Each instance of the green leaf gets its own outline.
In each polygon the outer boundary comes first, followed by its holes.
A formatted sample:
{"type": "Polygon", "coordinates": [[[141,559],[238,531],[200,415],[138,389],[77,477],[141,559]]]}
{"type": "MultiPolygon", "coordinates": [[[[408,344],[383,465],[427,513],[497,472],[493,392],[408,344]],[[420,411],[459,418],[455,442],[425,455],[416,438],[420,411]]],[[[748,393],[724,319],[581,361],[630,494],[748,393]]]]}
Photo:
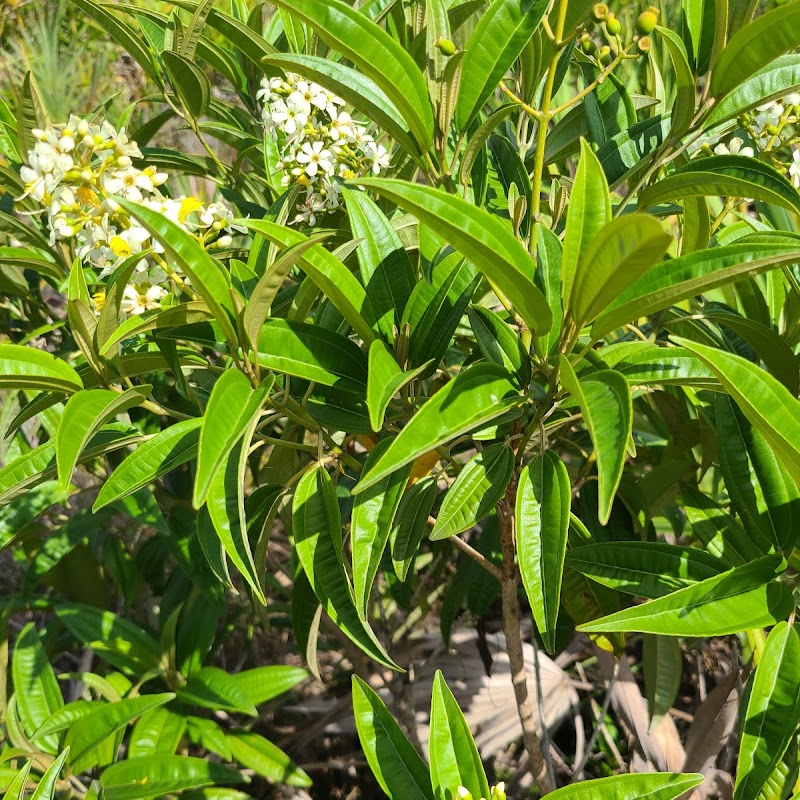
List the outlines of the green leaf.
{"type": "MultiPolygon", "coordinates": [[[[368,320],[375,321],[375,316],[363,287],[346,266],[334,255],[326,250],[319,244],[308,250],[299,261],[299,265],[350,324],[364,342],[369,343],[375,338],[368,320]]],[[[278,246],[285,248],[304,242],[306,238],[302,233],[266,220],[243,219],[236,222],[259,234],[278,246]]]]}
{"type": "Polygon", "coordinates": [[[121,197],[116,200],[163,246],[166,256],[177,263],[190,280],[191,284],[213,313],[229,345],[235,349],[237,341],[235,326],[236,312],[230,288],[230,277],[219,262],[212,258],[193,235],[161,213],[121,197]]]}
{"type": "Polygon", "coordinates": [[[472,330],[476,338],[480,351],[487,360],[499,364],[517,375],[522,388],[526,388],[530,382],[531,376],[530,356],[521,341],[520,336],[507,325],[497,313],[480,306],[468,307],[468,314],[472,330]]]}
{"type": "Polygon", "coordinates": [[[167,50],[160,53],[173,87],[184,106],[195,119],[199,117],[207,110],[210,99],[211,89],[210,82],[204,71],[186,56],[179,53],[167,50]]]}
{"type": "MultiPolygon", "coordinates": [[[[212,475],[207,494],[207,507],[213,527],[226,553],[245,579],[262,605],[266,605],[266,599],[261,582],[262,576],[255,563],[248,535],[244,503],[244,490],[246,479],[247,460],[250,442],[259,417],[253,416],[243,434],[243,438],[236,442],[230,454],[225,457],[212,475]]],[[[202,449],[202,431],[200,444],[202,449]]]]}
{"type": "Polygon", "coordinates": [[[579,262],[588,249],[591,242],[611,220],[611,206],[608,185],[600,161],[586,141],[581,139],[581,154],[570,198],[566,219],[563,250],[561,262],[561,280],[563,297],[571,298],[573,289],[573,283],[578,272],[579,262]]]}
{"type": "Polygon", "coordinates": [[[126,698],[114,703],[102,704],[93,712],[77,719],[67,732],[64,742],[65,747],[70,747],[69,764],[76,773],[81,773],[98,764],[99,747],[106,739],[125,727],[136,718],[150,710],[166,703],[175,698],[174,692],[126,698]]]}
{"type": "MultiPolygon", "coordinates": [[[[20,719],[27,735],[32,736],[50,717],[64,706],[63,699],[47,654],[43,646],[39,635],[33,623],[28,623],[18,635],[12,657],[12,676],[20,719]]],[[[36,743],[45,753],[58,753],[59,737],[53,734],[41,737],[36,743]]]]}
{"type": "Polygon", "coordinates": [[[633,174],[640,165],[668,139],[671,126],[670,114],[664,114],[645,119],[616,135],[598,150],[597,157],[611,186],[616,186],[633,174]]]}
{"type": "Polygon", "coordinates": [[[719,56],[711,77],[711,95],[717,99],[722,98],[779,56],[800,46],[800,3],[795,1],[773,9],[746,25],[732,37],[719,56]]]}
{"type": "MultiPolygon", "coordinates": [[[[0,471],[0,506],[5,505],[38,484],[56,477],[56,443],[54,439],[50,440],[7,464],[0,471]]],[[[138,431],[125,424],[113,423],[102,428],[90,441],[81,454],[78,463],[82,463],[103,454],[139,442],[142,438],[138,431]]]]}
{"type": "Polygon", "coordinates": [[[336,494],[329,475],[323,467],[317,467],[304,474],[295,491],[292,510],[293,529],[297,554],[309,582],[321,604],[342,632],[377,662],[391,668],[396,667],[372,632],[360,618],[355,605],[349,580],[344,567],[342,547],[342,525],[336,494]]]}
{"type": "Polygon", "coordinates": [[[734,244],[697,251],[656,265],[622,293],[592,327],[592,338],[599,338],[625,324],[712,289],[773,269],[795,263],[800,259],[800,243],[787,236],[770,235],[768,240],[757,235],[744,237],[734,244]]]}
{"type": "Polygon", "coordinates": [[[199,669],[191,674],[183,687],[178,690],[178,696],[183,702],[211,709],[215,711],[219,709],[231,712],[235,712],[255,717],[257,712],[247,693],[234,676],[217,667],[207,666],[199,669]]]}
{"type": "Polygon", "coordinates": [[[48,768],[40,780],[35,790],[31,796],[30,800],[53,800],[56,794],[56,789],[59,779],[60,773],[69,754],[69,749],[64,749],[48,768]]]}
{"type": "Polygon", "coordinates": [[[300,787],[311,787],[312,779],[279,748],[267,739],[254,732],[238,731],[227,735],[227,739],[233,758],[246,768],[254,770],[257,774],[267,778],[271,782],[300,787]]]}
{"type": "Polygon", "coordinates": [[[710,368],[750,422],[763,437],[796,483],[800,483],[800,404],[779,381],[760,368],[741,357],[714,349],[691,341],[674,337],[679,344],[695,354],[710,368]]]}
{"type": "Polygon", "coordinates": [[[26,761],[9,783],[7,788],[3,796],[3,800],[24,800],[25,796],[25,787],[32,763],[32,761],[26,761]]]}
{"type": "Polygon", "coordinates": [[[654,599],[720,574],[728,568],[726,563],[703,550],[660,542],[632,542],[616,541],[585,545],[569,550],[566,557],[566,565],[601,584],[620,591],[654,599]]]}
{"type": "Polygon", "coordinates": [[[601,797],[605,800],[673,800],[680,797],[690,789],[702,783],[705,778],[700,774],[686,774],[653,773],[649,774],[623,774],[605,778],[583,781],[578,784],[566,786],[547,795],[552,800],[596,800],[601,797]]]}
{"type": "Polygon", "coordinates": [[[464,465],[445,495],[430,537],[434,541],[444,539],[472,528],[486,516],[505,493],[512,473],[515,459],[513,450],[503,443],[495,443],[480,452],[464,465]]]}
{"type": "Polygon", "coordinates": [[[274,381],[272,375],[255,390],[242,372],[234,368],[228,368],[219,378],[212,389],[202,422],[199,438],[197,466],[193,498],[193,507],[198,508],[204,503],[209,491],[212,479],[246,430],[259,415],[274,381]]]}
{"type": "Polygon", "coordinates": [[[549,4],[543,0],[495,0],[480,17],[466,45],[466,50],[461,69],[460,87],[455,110],[455,119],[458,130],[466,129],[496,90],[501,81],[519,56],[522,50],[538,26],[549,4]]]}
{"type": "Polygon", "coordinates": [[[662,597],[579,626],[580,631],[591,632],[636,631],[674,636],[719,636],[774,624],[789,615],[793,606],[791,590],[787,585],[774,580],[777,571],[783,568],[784,562],[777,556],[766,556],[748,564],[728,571],[662,597]]]}
{"type": "Polygon", "coordinates": [[[169,755],[174,754],[180,744],[187,726],[187,718],[183,714],[175,713],[164,707],[158,707],[143,714],[133,728],[128,746],[127,757],[132,758],[164,754],[169,755]]]}
{"type": "Polygon", "coordinates": [[[57,617],[78,641],[89,647],[103,659],[120,669],[137,674],[157,669],[161,660],[161,650],[157,641],[142,629],[132,622],[111,612],[78,603],[63,603],[56,606],[55,612],[57,617]]]}
{"type": "Polygon", "coordinates": [[[431,282],[420,280],[415,287],[404,312],[401,329],[408,323],[411,328],[408,345],[408,361],[413,366],[427,365],[421,374],[426,377],[446,355],[454,335],[481,278],[473,264],[454,252],[433,266],[431,282]]]}
{"type": "Polygon", "coordinates": [[[292,268],[308,249],[329,237],[330,233],[322,233],[299,242],[290,246],[267,268],[250,295],[242,316],[242,326],[247,335],[248,340],[253,347],[257,346],[262,328],[277,294],[282,287],[292,268]]]}
{"type": "Polygon", "coordinates": [[[0,344],[0,388],[15,389],[31,389],[72,393],[83,389],[83,384],[77,372],[64,361],[47,352],[30,347],[10,344],[0,344]]]}
{"type": "Polygon", "coordinates": [[[677,34],[667,28],[657,26],[658,36],[664,43],[672,61],[673,69],[673,78],[675,86],[675,98],[671,111],[671,120],[670,135],[680,137],[689,129],[695,112],[696,92],[696,83],[683,42],[677,34]]]}
{"type": "Polygon", "coordinates": [[[391,400],[401,388],[423,372],[429,367],[429,362],[415,369],[405,372],[401,371],[390,348],[381,340],[376,339],[370,346],[367,387],[367,401],[372,429],[379,432],[382,428],[386,411],[391,400]]]}
{"type": "Polygon", "coordinates": [[[360,743],[372,771],[386,795],[392,800],[435,800],[427,765],[402,731],[376,692],[358,676],[352,675],[352,693],[355,721],[360,743]]]}
{"type": "Polygon", "coordinates": [[[395,470],[444,443],[495,418],[507,410],[523,402],[508,373],[496,364],[479,363],[462,372],[453,380],[433,395],[412,418],[368,474],[364,474],[352,493],[357,494],[374,485],[395,470]]]}
{"type": "Polygon", "coordinates": [[[644,342],[632,342],[628,355],[613,364],[606,362],[627,379],[630,385],[655,384],[665,385],[680,384],[708,387],[715,387],[719,385],[713,374],[695,355],[679,347],[666,347],[644,342]]]}
{"type": "Polygon", "coordinates": [[[579,329],[602,313],[622,292],[662,258],[672,239],[654,217],[634,213],[617,218],[602,227],[595,235],[580,255],[572,286],[569,308],[579,329]]]}
{"type": "Polygon", "coordinates": [[[114,471],[103,485],[93,506],[95,512],[111,503],[143,488],[177,467],[193,459],[197,451],[202,419],[198,418],[182,421],[168,427],[148,440],[141,443],[114,471]]]}
{"type": "Polygon", "coordinates": [[[413,60],[385,31],[363,14],[339,0],[276,0],[277,6],[288,11],[315,30],[323,41],[350,61],[377,84],[399,111],[414,135],[422,152],[428,150],[433,143],[434,119],[426,82],[413,60]]]}
{"type": "Polygon", "coordinates": [[[421,163],[420,150],[408,130],[408,125],[394,104],[379,86],[371,79],[352,68],[332,60],[311,55],[283,53],[263,59],[265,64],[277,66],[285,70],[295,71],[308,79],[313,80],[333,92],[377,124],[378,127],[390,135],[404,150],[421,163]]]}
{"type": "Polygon", "coordinates": [[[345,202],[354,239],[363,239],[356,250],[362,281],[373,310],[377,317],[377,329],[385,339],[391,341],[394,337],[393,330],[399,323],[416,282],[411,262],[398,235],[387,218],[365,192],[343,188],[342,193],[345,202]]]}
{"type": "Polygon", "coordinates": [[[715,416],[720,467],[731,503],[754,543],[766,550],[772,545],[779,550],[791,551],[797,540],[798,517],[800,513],[800,491],[763,438],[751,425],[730,397],[718,394],[715,416]]]}
{"type": "Polygon", "coordinates": [[[562,355],[560,361],[562,384],[577,400],[594,445],[598,471],[598,494],[599,504],[598,517],[602,525],[606,524],[610,516],[614,497],[622,475],[628,443],[631,437],[632,423],[632,404],[629,387],[624,377],[614,370],[603,370],[589,374],[579,380],[568,360],[562,355]]]}
{"type": "MultiPolygon", "coordinates": [[[[351,521],[351,542],[355,604],[360,616],[365,619],[371,590],[382,558],[403,493],[411,473],[412,465],[408,464],[405,468],[393,472],[364,492],[357,495],[354,500],[351,521]]],[[[365,462],[365,471],[370,469],[392,442],[389,438],[378,442],[365,462]]],[[[386,345],[376,340],[373,347],[386,345]]]]}
{"type": "Polygon", "coordinates": [[[249,782],[247,778],[239,772],[207,759],[170,755],[156,755],[119,761],[106,769],[100,776],[100,782],[103,787],[105,800],[141,800],[190,789],[194,789],[221,784],[237,784],[249,782]]]}
{"type": "Polygon", "coordinates": [[[792,55],[782,56],[750,76],[749,76],[717,104],[703,124],[703,129],[710,129],[737,117],[741,114],[769,101],[781,98],[800,89],[800,55],[792,55]]]}
{"type": "Polygon", "coordinates": [[[272,665],[240,671],[232,676],[246,693],[251,704],[260,705],[290,690],[308,677],[307,671],[301,667],[284,665],[272,665]]]}
{"type": "Polygon", "coordinates": [[[390,540],[392,562],[396,575],[401,581],[405,581],[412,565],[414,564],[421,541],[428,528],[428,521],[436,496],[436,481],[431,477],[420,480],[412,485],[404,494],[401,501],[392,526],[390,540]]]}
{"type": "Polygon", "coordinates": [[[532,609],[535,622],[548,652],[555,653],[556,622],[558,617],[563,572],[570,518],[571,486],[566,466],[556,453],[548,449],[536,456],[520,473],[516,499],[516,544],[521,578],[532,609]]]}
{"type": "Polygon", "coordinates": [[[446,683],[441,671],[437,669],[433,682],[431,704],[429,750],[430,772],[435,798],[445,798],[452,794],[455,787],[463,786],[476,798],[489,798],[489,788],[482,762],[464,716],[446,683]]]}
{"type": "Polygon", "coordinates": [[[682,676],[682,653],[678,641],[673,638],[654,635],[645,635],[643,643],[643,668],[650,719],[649,731],[653,731],[671,708],[679,692],[682,676]]]}
{"type": "Polygon", "coordinates": [[[552,323],[552,316],[545,298],[532,281],[533,266],[530,256],[508,227],[496,216],[454,195],[448,195],[430,187],[394,179],[358,179],[357,184],[374,190],[387,199],[396,203],[448,241],[477,267],[497,290],[507,297],[516,311],[532,331],[539,333],[548,331],[552,323]]]}
{"type": "Polygon", "coordinates": [[[73,471],[83,450],[91,439],[103,425],[117,415],[129,409],[142,404],[150,394],[152,387],[148,385],[134,387],[121,393],[105,389],[88,389],[72,395],[65,406],[61,416],[56,434],[56,456],[59,482],[65,491],[70,485],[73,471]]]}
{"type": "Polygon", "coordinates": [[[269,319],[262,325],[258,345],[258,360],[262,367],[273,371],[287,374],[363,396],[368,383],[367,359],[357,344],[345,336],[313,324],[294,322],[281,319],[269,319]]]}
{"type": "Polygon", "coordinates": [[[82,12],[95,20],[103,33],[111,36],[133,60],[137,62],[145,73],[157,86],[160,82],[160,77],[154,64],[154,60],[142,38],[131,28],[118,20],[116,16],[92,0],[74,0],[75,4],[82,12]]]}
{"type": "Polygon", "coordinates": [[[773,167],[752,157],[736,155],[716,155],[693,160],[670,175],[647,188],[639,197],[639,207],[651,207],[670,200],[680,200],[686,197],[703,196],[744,197],[774,204],[797,213],[800,209],[800,193],[787,178],[773,167]]]}
{"type": "Polygon", "coordinates": [[[757,665],[745,712],[741,734],[734,795],[735,800],[748,800],[756,798],[779,763],[795,735],[800,719],[800,636],[794,626],[781,622],[770,631],[757,665]]]}
{"type": "Polygon", "coordinates": [[[684,510],[695,534],[709,552],[731,566],[738,566],[748,563],[769,552],[768,542],[755,543],[751,537],[731,515],[697,488],[689,485],[682,485],[681,490],[684,502],[684,510]]]}

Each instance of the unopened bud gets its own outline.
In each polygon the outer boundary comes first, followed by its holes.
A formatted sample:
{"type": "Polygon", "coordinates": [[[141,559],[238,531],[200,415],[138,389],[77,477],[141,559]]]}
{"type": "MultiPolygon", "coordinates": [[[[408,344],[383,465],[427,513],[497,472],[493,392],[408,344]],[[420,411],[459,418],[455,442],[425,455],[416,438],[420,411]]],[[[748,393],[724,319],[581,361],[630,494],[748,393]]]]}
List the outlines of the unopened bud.
{"type": "Polygon", "coordinates": [[[639,34],[648,35],[654,31],[658,23],[658,16],[651,11],[648,10],[640,14],[636,21],[636,29],[639,34]]]}
{"type": "Polygon", "coordinates": [[[434,42],[434,46],[444,55],[449,57],[454,55],[457,49],[455,43],[447,38],[440,37],[434,42]]]}
{"type": "Polygon", "coordinates": [[[582,50],[585,54],[590,55],[596,52],[597,46],[595,42],[591,39],[587,37],[580,44],[582,50]]]}
{"type": "Polygon", "coordinates": [[[232,236],[228,235],[223,235],[216,240],[216,246],[220,248],[226,248],[231,246],[233,241],[232,236]]]}
{"type": "Polygon", "coordinates": [[[610,47],[606,46],[602,46],[599,50],[597,57],[600,64],[603,65],[607,65],[611,60],[610,52],[610,47]]]}
{"type": "Polygon", "coordinates": [[[613,36],[618,36],[622,29],[622,25],[620,21],[610,12],[608,16],[605,23],[607,31],[613,36]]]}

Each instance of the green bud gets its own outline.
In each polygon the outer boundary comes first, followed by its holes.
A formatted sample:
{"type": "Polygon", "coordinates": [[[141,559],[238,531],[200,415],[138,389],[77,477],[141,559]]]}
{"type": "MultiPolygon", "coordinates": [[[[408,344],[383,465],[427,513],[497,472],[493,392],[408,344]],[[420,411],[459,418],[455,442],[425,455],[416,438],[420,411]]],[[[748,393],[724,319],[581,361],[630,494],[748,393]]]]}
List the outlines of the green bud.
{"type": "Polygon", "coordinates": [[[434,45],[442,54],[449,57],[454,55],[457,50],[455,43],[450,40],[440,37],[435,41],[434,45]]]}
{"type": "Polygon", "coordinates": [[[581,42],[581,49],[585,54],[590,55],[596,52],[597,46],[595,42],[592,39],[588,38],[581,42]]]}
{"type": "Polygon", "coordinates": [[[771,136],[774,136],[778,134],[779,130],[777,126],[773,124],[771,124],[765,127],[765,132],[771,136]]]}
{"type": "Polygon", "coordinates": [[[607,32],[613,36],[618,36],[622,29],[622,24],[613,14],[609,14],[608,18],[607,18],[605,23],[607,32]]]}
{"type": "Polygon", "coordinates": [[[650,11],[645,11],[640,14],[636,21],[636,29],[639,34],[644,35],[648,35],[654,31],[658,22],[658,16],[650,11]]]}
{"type": "Polygon", "coordinates": [[[600,48],[597,56],[599,63],[604,66],[610,63],[611,60],[610,49],[607,45],[600,48]]]}

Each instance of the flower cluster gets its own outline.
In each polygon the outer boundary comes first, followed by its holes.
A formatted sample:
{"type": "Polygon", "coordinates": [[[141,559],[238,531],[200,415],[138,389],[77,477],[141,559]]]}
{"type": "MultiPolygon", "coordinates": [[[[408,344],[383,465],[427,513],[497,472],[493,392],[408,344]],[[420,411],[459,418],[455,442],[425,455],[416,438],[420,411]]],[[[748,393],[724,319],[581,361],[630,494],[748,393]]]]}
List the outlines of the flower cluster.
{"type": "MultiPolygon", "coordinates": [[[[505,786],[503,782],[502,782],[491,788],[489,799],[481,798],[481,800],[506,800],[505,786]]],[[[463,786],[459,786],[457,792],[460,800],[473,800],[472,794],[463,786]]]]}
{"type": "Polygon", "coordinates": [[[163,249],[148,232],[124,211],[115,198],[123,197],[155,210],[193,233],[206,246],[228,247],[232,242],[232,231],[245,229],[232,225],[233,213],[222,203],[203,204],[194,197],[169,198],[162,195],[158,188],[170,177],[152,166],[139,170],[132,162],[142,155],[137,145],[106,121],[96,125],[74,115],[67,122],[31,131],[36,141],[20,171],[26,189],[19,199],[30,198],[40,204],[47,220],[51,244],[68,240],[73,241],[77,257],[100,270],[100,278],[107,277],[125,260],[140,253],[144,255],[136,264],[133,282],[125,290],[122,308],[126,314],[139,314],[157,307],[167,295],[168,277],[187,283],[176,266],[165,264],[163,249]]]}
{"type": "Polygon", "coordinates": [[[741,114],[737,120],[739,129],[747,135],[749,142],[745,146],[745,138],[737,134],[726,141],[705,137],[697,141],[693,149],[705,155],[739,155],[761,158],[772,163],[775,168],[785,173],[796,188],[800,189],[800,108],[800,93],[793,93],[782,98],[759,105],[751,112],[741,114]]]}
{"type": "Polygon", "coordinates": [[[297,208],[297,216],[294,221],[314,226],[320,216],[338,209],[340,202],[340,181],[372,173],[377,174],[388,167],[390,158],[387,150],[368,133],[366,126],[356,121],[343,108],[345,101],[315,83],[304,80],[296,74],[287,73],[285,78],[264,78],[257,96],[263,106],[262,116],[266,134],[275,136],[281,160],[276,167],[282,172],[281,182],[284,187],[297,184],[304,190],[297,208]]]}

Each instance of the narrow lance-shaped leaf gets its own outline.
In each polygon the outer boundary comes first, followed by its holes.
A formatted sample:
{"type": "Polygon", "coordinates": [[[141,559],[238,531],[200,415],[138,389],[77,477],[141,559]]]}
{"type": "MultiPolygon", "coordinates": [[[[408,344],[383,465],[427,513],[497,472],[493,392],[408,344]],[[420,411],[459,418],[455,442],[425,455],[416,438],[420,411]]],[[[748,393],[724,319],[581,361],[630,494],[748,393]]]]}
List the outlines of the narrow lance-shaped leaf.
{"type": "Polygon", "coordinates": [[[465,718],[452,693],[446,684],[441,671],[437,670],[433,682],[431,703],[429,748],[430,770],[434,793],[437,798],[446,798],[452,791],[452,787],[464,786],[475,798],[489,798],[489,788],[483,765],[465,718]]]}
{"type": "Polygon", "coordinates": [[[621,478],[632,427],[632,404],[629,387],[624,377],[614,370],[601,370],[579,379],[568,360],[562,355],[560,359],[562,385],[577,399],[594,445],[597,463],[599,504],[598,515],[601,524],[606,525],[610,516],[614,497],[621,478]]]}
{"type": "Polygon", "coordinates": [[[576,173],[566,219],[563,251],[561,261],[561,281],[563,298],[570,298],[573,290],[573,284],[581,256],[588,248],[590,243],[611,219],[611,205],[607,181],[600,162],[587,142],[582,139],[580,159],[576,173]]]}
{"type": "MultiPolygon", "coordinates": [[[[332,253],[318,245],[305,252],[299,261],[299,265],[338,310],[364,342],[370,343],[375,337],[370,323],[375,321],[375,316],[363,287],[347,267],[332,253]]],[[[306,237],[299,232],[265,219],[259,220],[244,219],[236,221],[281,247],[287,248],[305,241],[306,237]]]]}
{"type": "Polygon", "coordinates": [[[15,389],[30,389],[73,393],[83,389],[83,384],[77,372],[62,360],[47,352],[31,347],[9,344],[0,344],[0,388],[15,389]]]}
{"type": "Polygon", "coordinates": [[[382,340],[376,339],[370,347],[367,386],[367,403],[370,416],[370,423],[374,432],[382,429],[386,411],[391,400],[398,391],[430,366],[430,362],[422,365],[413,370],[403,372],[398,365],[393,354],[388,346],[382,340]]]}
{"type": "Polygon", "coordinates": [[[795,626],[780,621],[770,632],[760,657],[744,715],[740,744],[734,796],[735,800],[747,800],[757,797],[774,770],[780,762],[800,723],[800,637],[795,626]]]}
{"type": "Polygon", "coordinates": [[[455,111],[456,127],[463,131],[481,110],[511,67],[538,26],[549,4],[543,0],[495,0],[482,15],[466,44],[458,98],[455,111]]]}
{"type": "MultiPolygon", "coordinates": [[[[351,544],[353,568],[353,584],[356,608],[365,619],[370,594],[392,527],[395,516],[412,469],[412,464],[408,464],[403,468],[395,471],[367,490],[357,495],[354,500],[351,521],[351,544]]],[[[366,460],[365,470],[369,470],[390,444],[391,439],[380,440],[366,460]]],[[[376,340],[373,347],[383,344],[376,340]]]]}
{"type": "Polygon", "coordinates": [[[353,674],[352,691],[355,720],[360,742],[370,768],[387,796],[392,800],[435,800],[428,767],[398,725],[379,696],[363,680],[353,674]]]}
{"type": "Polygon", "coordinates": [[[682,796],[688,791],[703,782],[704,776],[700,774],[685,774],[655,773],[653,774],[625,774],[604,778],[584,781],[558,789],[547,796],[553,800],[596,800],[601,797],[616,800],[673,800],[682,796]]]}
{"type": "Polygon", "coordinates": [[[378,482],[388,474],[455,437],[493,419],[522,401],[508,372],[498,365],[479,363],[467,369],[433,395],[412,418],[368,474],[364,475],[352,492],[357,494],[378,482]]]}
{"type": "Polygon", "coordinates": [[[90,389],[75,394],[68,401],[61,416],[56,434],[56,456],[59,481],[64,490],[69,487],[73,471],[84,448],[95,433],[107,422],[117,415],[129,409],[142,404],[149,395],[152,387],[147,385],[132,388],[122,393],[104,389],[90,389]]]}
{"type": "Polygon", "coordinates": [[[774,580],[776,572],[786,564],[777,556],[766,556],[751,563],[728,571],[668,595],[579,626],[579,630],[586,632],[636,631],[674,636],[720,636],[743,630],[772,625],[788,616],[793,606],[792,592],[787,585],[774,580]]]}
{"type": "Polygon", "coordinates": [[[213,477],[253,419],[258,416],[274,381],[272,375],[255,390],[244,374],[234,368],[228,368],[214,385],[205,412],[199,438],[198,460],[193,499],[194,508],[199,508],[205,500],[213,477]]]}
{"type": "Polygon", "coordinates": [[[412,485],[403,496],[392,526],[390,541],[392,562],[396,575],[401,581],[405,581],[416,558],[422,539],[429,527],[429,519],[436,496],[436,481],[431,477],[426,477],[412,485]]]}
{"type": "Polygon", "coordinates": [[[545,450],[525,466],[520,474],[516,500],[516,544],[520,573],[533,613],[536,624],[548,652],[555,653],[555,638],[570,517],[571,489],[568,472],[562,460],[551,450],[545,450]]]}
{"type": "Polygon", "coordinates": [[[367,296],[376,315],[378,329],[385,339],[393,340],[393,329],[398,325],[416,281],[410,260],[399,237],[387,218],[365,192],[344,188],[342,192],[345,202],[354,239],[363,239],[356,250],[362,279],[367,296]]]}
{"type": "Polygon", "coordinates": [[[643,652],[643,666],[646,692],[650,716],[649,732],[654,730],[673,705],[680,687],[682,676],[682,655],[678,640],[668,637],[648,635],[644,637],[643,652]]]}
{"type": "Polygon", "coordinates": [[[793,2],[773,9],[745,26],[733,36],[719,56],[711,77],[711,94],[718,99],[726,95],[759,70],[784,53],[800,46],[800,4],[793,2]]]}
{"type": "Polygon", "coordinates": [[[530,256],[508,227],[496,216],[456,196],[445,194],[431,187],[394,179],[369,179],[358,179],[357,184],[372,189],[403,208],[448,241],[477,267],[497,290],[507,297],[515,310],[532,331],[540,334],[548,331],[552,323],[552,315],[546,300],[532,280],[534,269],[530,256]]]}
{"type": "Polygon", "coordinates": [[[572,287],[569,309],[579,328],[599,315],[624,290],[662,258],[672,240],[655,218],[641,214],[630,214],[616,219],[604,226],[594,237],[580,256],[572,287]]]}
{"type": "Polygon", "coordinates": [[[113,472],[103,485],[93,506],[94,512],[121,498],[141,489],[163,475],[195,457],[197,450],[202,419],[198,418],[182,421],[170,426],[150,439],[140,444],[113,472]]]}
{"type": "Polygon", "coordinates": [[[512,449],[503,443],[495,443],[483,450],[465,464],[446,493],[430,536],[430,540],[440,540],[467,530],[473,527],[487,515],[504,494],[512,474],[515,457],[512,449]]]}
{"type": "Polygon", "coordinates": [[[744,237],[734,244],[697,251],[671,260],[666,260],[649,270],[622,293],[592,327],[592,338],[599,338],[625,324],[707,291],[765,271],[795,263],[800,259],[800,241],[784,235],[770,234],[766,236],[744,237]]]}
{"type": "Polygon", "coordinates": [[[55,796],[60,774],[65,762],[69,755],[69,749],[65,748],[58,756],[48,768],[40,780],[34,792],[31,796],[31,800],[52,800],[55,796]]]}
{"type": "Polygon", "coordinates": [[[343,562],[341,517],[334,487],[326,470],[320,466],[307,472],[297,486],[293,500],[292,513],[295,547],[301,564],[315,594],[330,617],[349,638],[377,662],[392,668],[396,666],[385,652],[373,633],[359,617],[343,562]]]}
{"type": "Polygon", "coordinates": [[[287,754],[266,738],[252,731],[237,731],[226,736],[233,759],[271,781],[297,787],[310,787],[313,780],[287,754]]]}
{"type": "Polygon", "coordinates": [[[674,337],[677,342],[697,355],[714,373],[750,422],[761,434],[796,483],[800,484],[800,403],[780,382],[763,370],[740,356],[724,352],[687,340],[674,337]]]}
{"type": "Polygon", "coordinates": [[[290,246],[269,266],[254,288],[242,315],[242,325],[247,336],[249,343],[256,349],[261,329],[268,315],[272,304],[292,268],[308,249],[329,237],[331,233],[322,233],[290,246]]]}

